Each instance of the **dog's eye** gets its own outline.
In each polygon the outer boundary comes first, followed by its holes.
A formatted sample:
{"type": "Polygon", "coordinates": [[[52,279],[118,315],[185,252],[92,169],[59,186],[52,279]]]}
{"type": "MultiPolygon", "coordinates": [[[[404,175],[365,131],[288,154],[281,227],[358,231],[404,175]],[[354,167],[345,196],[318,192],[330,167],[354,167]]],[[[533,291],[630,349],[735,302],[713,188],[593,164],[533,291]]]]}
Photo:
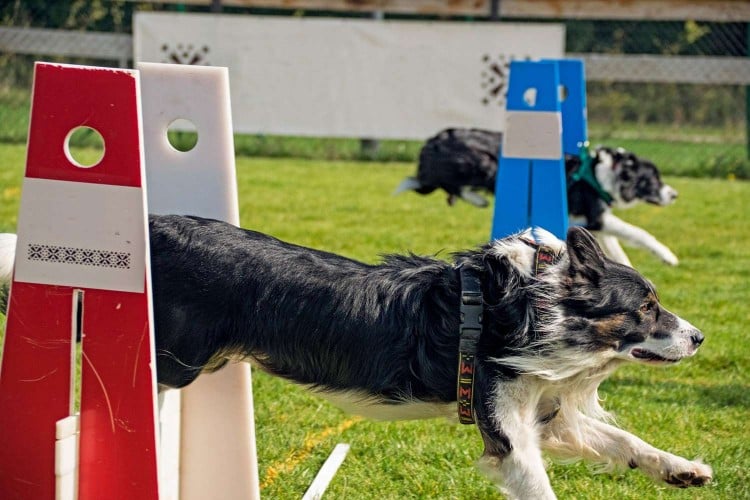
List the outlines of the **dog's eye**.
{"type": "Polygon", "coordinates": [[[650,313],[654,308],[654,303],[650,301],[641,305],[640,310],[641,313],[646,314],[650,313]]]}

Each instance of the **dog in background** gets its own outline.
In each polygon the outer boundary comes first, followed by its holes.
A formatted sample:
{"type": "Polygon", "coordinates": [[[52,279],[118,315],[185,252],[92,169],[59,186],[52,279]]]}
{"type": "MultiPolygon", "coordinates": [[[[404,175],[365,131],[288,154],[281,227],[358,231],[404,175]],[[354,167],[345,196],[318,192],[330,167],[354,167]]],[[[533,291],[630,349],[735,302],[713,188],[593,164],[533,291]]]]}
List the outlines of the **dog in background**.
{"type": "MultiPolygon", "coordinates": [[[[584,459],[610,468],[639,469],[655,480],[679,487],[702,486],[713,479],[710,466],[662,451],[612,424],[597,395],[598,386],[616,367],[629,362],[667,367],[695,354],[705,337],[696,327],[662,307],[653,285],[633,269],[607,259],[588,230],[572,226],[565,242],[542,230],[530,230],[454,255],[451,263],[431,257],[390,255],[381,264],[369,265],[334,254],[286,243],[267,235],[212,220],[183,216],[150,216],[150,246],[158,381],[162,389],[187,386],[203,372],[217,370],[231,360],[245,360],[268,372],[306,386],[348,410],[375,418],[396,419],[446,416],[455,420],[459,407],[469,410],[485,445],[480,465],[512,499],[555,499],[542,459],[543,449],[561,459],[584,459]],[[469,406],[460,406],[464,356],[466,305],[474,307],[472,380],[469,406]]],[[[0,269],[11,268],[13,252],[4,252],[0,269]]]]}
{"type": "MultiPolygon", "coordinates": [[[[661,181],[659,172],[655,165],[626,150],[597,147],[592,153],[592,166],[598,187],[594,187],[589,181],[571,179],[581,165],[580,157],[566,155],[565,162],[568,179],[568,211],[572,223],[582,225],[595,233],[610,256],[622,264],[630,265],[630,261],[618,243],[620,239],[634,246],[648,249],[667,264],[678,265],[678,259],[668,248],[647,231],[626,222],[613,214],[610,207],[627,208],[639,202],[645,202],[661,206],[673,203],[677,197],[677,191],[661,181]]],[[[418,169],[415,177],[408,177],[398,186],[394,194],[409,190],[426,195],[439,188],[448,193],[448,204],[452,205],[458,197],[478,207],[487,207],[488,201],[478,193],[484,191],[494,194],[499,152],[502,142],[502,133],[478,129],[446,129],[429,139],[420,152],[418,169]]]]}

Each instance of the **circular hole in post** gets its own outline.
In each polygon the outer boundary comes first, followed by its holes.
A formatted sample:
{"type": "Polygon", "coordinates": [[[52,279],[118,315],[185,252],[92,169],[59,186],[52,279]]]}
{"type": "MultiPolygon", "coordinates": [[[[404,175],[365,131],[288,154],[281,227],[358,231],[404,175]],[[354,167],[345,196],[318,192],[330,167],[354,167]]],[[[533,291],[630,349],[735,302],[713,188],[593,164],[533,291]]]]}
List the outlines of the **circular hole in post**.
{"type": "Polygon", "coordinates": [[[558,88],[558,99],[560,102],[564,102],[567,98],[569,94],[567,87],[561,84],[558,88]]]}
{"type": "Polygon", "coordinates": [[[198,134],[197,129],[191,120],[179,118],[172,121],[169,125],[167,131],[167,138],[169,143],[176,151],[185,152],[191,151],[197,145],[198,139],[198,134]]]}
{"type": "Polygon", "coordinates": [[[523,99],[526,104],[530,107],[535,107],[536,103],[537,95],[537,89],[532,87],[527,89],[523,94],[523,99]]]}
{"type": "Polygon", "coordinates": [[[99,164],[103,157],[105,152],[105,144],[102,135],[96,130],[87,126],[80,126],[73,129],[67,134],[64,145],[64,149],[67,159],[74,165],[80,168],[91,168],[99,164]]]}

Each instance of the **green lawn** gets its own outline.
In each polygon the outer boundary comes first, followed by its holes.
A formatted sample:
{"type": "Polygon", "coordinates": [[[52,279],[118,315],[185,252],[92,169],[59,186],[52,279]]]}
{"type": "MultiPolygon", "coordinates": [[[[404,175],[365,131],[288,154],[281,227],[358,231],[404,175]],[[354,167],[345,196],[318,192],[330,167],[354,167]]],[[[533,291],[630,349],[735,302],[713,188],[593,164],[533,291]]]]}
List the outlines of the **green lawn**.
{"type": "MultiPolygon", "coordinates": [[[[641,205],[622,214],[625,219],[649,230],[673,250],[681,260],[679,267],[669,268],[641,250],[627,251],[635,265],[656,284],[664,305],[701,328],[708,338],[696,357],[672,368],[625,367],[602,385],[605,406],[616,414],[619,424],[657,446],[690,458],[701,457],[714,467],[715,483],[700,490],[678,490],[654,484],[636,470],[610,475],[592,475],[585,465],[550,465],[549,471],[554,488],[561,499],[729,499],[750,498],[750,370],[750,229],[750,182],[669,177],[668,181],[681,192],[677,205],[662,209],[641,205]]],[[[329,404],[284,381],[254,371],[253,379],[262,493],[265,498],[299,498],[337,442],[348,442],[352,450],[329,488],[328,499],[445,498],[472,499],[497,497],[494,488],[472,465],[482,452],[481,440],[473,427],[453,425],[441,420],[384,423],[353,419],[329,404]]],[[[238,157],[237,162],[242,224],[284,239],[375,263],[382,253],[410,251],[440,255],[482,243],[489,235],[491,212],[460,203],[449,209],[441,193],[423,197],[411,193],[392,198],[391,193],[401,179],[415,170],[409,163],[363,163],[238,157]]],[[[14,230],[25,148],[0,144],[0,230],[14,230]]]]}

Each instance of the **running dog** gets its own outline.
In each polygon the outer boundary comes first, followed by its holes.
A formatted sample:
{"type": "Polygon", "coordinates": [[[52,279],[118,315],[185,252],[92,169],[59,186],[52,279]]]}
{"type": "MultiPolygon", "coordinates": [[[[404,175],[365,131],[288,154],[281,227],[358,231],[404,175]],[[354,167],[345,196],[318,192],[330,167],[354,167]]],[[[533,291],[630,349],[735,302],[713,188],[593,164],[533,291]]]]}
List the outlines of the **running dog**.
{"type": "MultiPolygon", "coordinates": [[[[568,210],[571,221],[595,232],[610,256],[622,264],[631,264],[617,242],[618,238],[632,245],[649,250],[667,264],[678,265],[678,260],[672,251],[645,230],[625,222],[613,214],[610,207],[626,208],[643,201],[660,206],[669,205],[677,199],[677,191],[662,182],[658,170],[654,164],[625,150],[597,147],[592,153],[593,180],[574,178],[582,165],[579,157],[567,155],[565,161],[568,180],[568,210]]],[[[448,193],[448,204],[452,205],[459,198],[479,207],[487,207],[488,201],[478,193],[482,191],[494,193],[502,133],[479,129],[446,129],[429,139],[420,152],[418,171],[415,177],[407,177],[397,188],[394,194],[409,190],[426,195],[441,188],[448,193]]]]}
{"type": "Polygon", "coordinates": [[[270,236],[216,221],[187,216],[150,216],[150,245],[158,380],[161,389],[185,387],[204,372],[215,371],[231,360],[244,360],[268,372],[302,384],[348,410],[374,418],[403,419],[445,416],[475,423],[485,445],[479,464],[511,499],[555,499],[543,462],[542,450],[562,459],[581,458],[615,468],[638,468],[655,480],[679,487],[701,486],[712,480],[711,467],[660,450],[611,424],[596,395],[599,384],[617,367],[628,362],[669,366],[695,354],[705,337],[696,327],[663,308],[653,285],[633,269],[607,259],[588,230],[572,227],[565,242],[542,230],[531,230],[453,255],[451,262],[412,255],[392,255],[373,266],[334,254],[286,243],[270,236]]]}

